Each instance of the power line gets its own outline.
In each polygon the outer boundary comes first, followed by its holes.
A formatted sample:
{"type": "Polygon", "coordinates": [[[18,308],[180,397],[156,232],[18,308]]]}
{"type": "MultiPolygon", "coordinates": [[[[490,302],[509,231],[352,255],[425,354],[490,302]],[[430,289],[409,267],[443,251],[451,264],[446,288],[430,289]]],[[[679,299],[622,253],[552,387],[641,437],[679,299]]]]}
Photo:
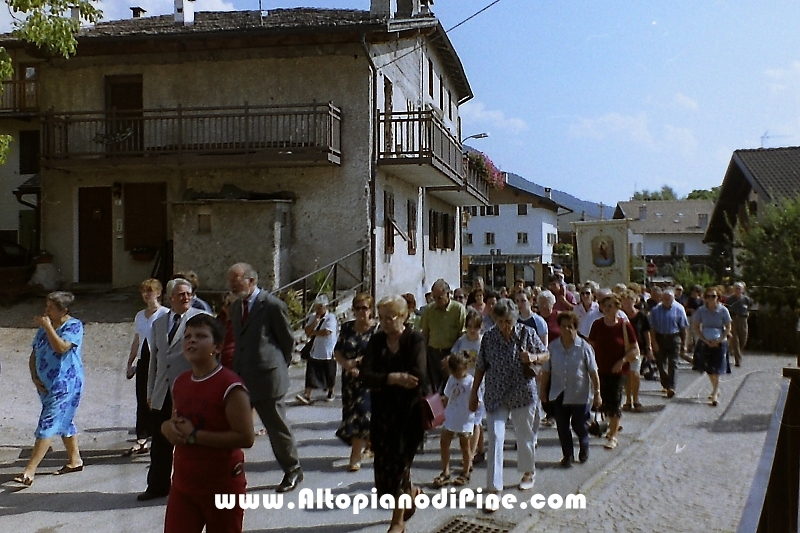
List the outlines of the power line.
{"type": "MultiPolygon", "coordinates": [[[[478,16],[500,2],[502,0],[495,0],[486,6],[463,20],[447,30],[443,33],[447,34],[461,26],[467,22],[478,16]]],[[[416,45],[409,51],[381,66],[383,67],[388,66],[413,53],[422,48],[422,44],[416,45]]],[[[438,34],[429,40],[433,42],[440,38],[438,34]]]]}

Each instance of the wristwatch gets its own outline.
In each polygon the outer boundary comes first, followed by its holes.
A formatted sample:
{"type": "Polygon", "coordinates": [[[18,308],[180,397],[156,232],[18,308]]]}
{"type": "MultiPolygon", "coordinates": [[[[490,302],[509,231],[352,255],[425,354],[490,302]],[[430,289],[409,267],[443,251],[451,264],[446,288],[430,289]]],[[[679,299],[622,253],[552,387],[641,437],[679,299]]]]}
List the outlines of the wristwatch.
{"type": "Polygon", "coordinates": [[[186,440],[186,444],[191,445],[195,445],[196,443],[196,438],[198,430],[198,428],[194,428],[193,430],[187,438],[186,440]]]}

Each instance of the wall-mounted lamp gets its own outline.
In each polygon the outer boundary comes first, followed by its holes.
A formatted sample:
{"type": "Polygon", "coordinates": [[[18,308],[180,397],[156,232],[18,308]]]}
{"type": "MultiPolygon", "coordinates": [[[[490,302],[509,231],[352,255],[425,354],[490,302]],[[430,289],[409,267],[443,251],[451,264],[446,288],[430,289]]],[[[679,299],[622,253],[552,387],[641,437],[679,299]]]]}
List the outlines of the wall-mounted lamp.
{"type": "Polygon", "coordinates": [[[485,132],[484,132],[476,134],[472,135],[471,135],[461,140],[462,144],[466,141],[470,139],[481,139],[488,138],[489,134],[485,132]]]}

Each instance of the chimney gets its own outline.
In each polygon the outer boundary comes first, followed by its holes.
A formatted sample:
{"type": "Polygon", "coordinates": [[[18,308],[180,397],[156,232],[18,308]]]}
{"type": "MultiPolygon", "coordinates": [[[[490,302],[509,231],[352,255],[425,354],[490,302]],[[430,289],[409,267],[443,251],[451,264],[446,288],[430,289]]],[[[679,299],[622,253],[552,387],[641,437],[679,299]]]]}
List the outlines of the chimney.
{"type": "Polygon", "coordinates": [[[547,187],[545,188],[544,189],[545,197],[550,200],[552,200],[552,189],[548,187],[547,187]]]}
{"type": "Polygon", "coordinates": [[[604,211],[605,207],[603,203],[601,203],[603,202],[599,203],[600,219],[601,220],[605,220],[605,215],[604,211]]]}
{"type": "Polygon", "coordinates": [[[396,18],[410,18],[420,13],[420,0],[397,0],[397,5],[396,18]]]}
{"type": "Polygon", "coordinates": [[[174,4],[175,10],[174,15],[176,24],[187,26],[194,24],[194,0],[174,0],[174,4]]]}
{"type": "Polygon", "coordinates": [[[383,17],[391,17],[392,8],[391,8],[392,0],[371,0],[370,5],[370,16],[374,18],[383,17]]]}
{"type": "Polygon", "coordinates": [[[141,17],[145,12],[146,14],[146,10],[140,7],[136,6],[137,7],[130,7],[130,8],[132,12],[132,17],[135,18],[141,18],[141,17]]]}
{"type": "Polygon", "coordinates": [[[639,215],[638,219],[641,221],[646,221],[647,219],[647,207],[646,205],[642,205],[640,206],[639,207],[639,215]]]}
{"type": "Polygon", "coordinates": [[[71,6],[70,7],[70,19],[75,20],[79,21],[80,19],[80,10],[78,6],[73,5],[71,6]]]}

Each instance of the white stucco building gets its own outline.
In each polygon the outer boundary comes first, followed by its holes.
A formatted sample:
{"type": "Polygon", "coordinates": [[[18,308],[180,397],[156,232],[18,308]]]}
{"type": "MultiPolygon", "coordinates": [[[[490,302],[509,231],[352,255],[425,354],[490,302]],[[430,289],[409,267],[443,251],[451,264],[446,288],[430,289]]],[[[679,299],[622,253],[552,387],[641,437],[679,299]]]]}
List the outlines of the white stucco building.
{"type": "Polygon", "coordinates": [[[557,242],[559,208],[563,212],[564,208],[549,198],[532,192],[532,184],[518,175],[507,173],[503,189],[490,189],[488,206],[465,206],[464,210],[469,216],[462,229],[462,247],[465,281],[469,282],[477,276],[483,276],[488,286],[499,287],[512,285],[515,278],[524,278],[528,283],[541,285],[552,261],[553,247],[557,242]]]}
{"type": "Polygon", "coordinates": [[[41,245],[52,254],[68,285],[79,283],[129,288],[150,275],[156,261],[168,272],[193,268],[207,289],[224,289],[226,267],[239,260],[254,263],[266,288],[276,288],[354,252],[366,262],[367,284],[378,298],[391,293],[412,292],[420,299],[439,276],[456,286],[459,281],[459,206],[487,202],[487,184],[466,172],[460,140],[459,106],[473,95],[458,56],[439,21],[419,0],[372,1],[369,11],[342,9],[277,9],[268,11],[192,12],[193,2],[178,0],[175,14],[98,23],[79,32],[77,54],[69,59],[54,58],[9,37],[4,42],[18,65],[37,65],[41,116],[41,245]]]}

